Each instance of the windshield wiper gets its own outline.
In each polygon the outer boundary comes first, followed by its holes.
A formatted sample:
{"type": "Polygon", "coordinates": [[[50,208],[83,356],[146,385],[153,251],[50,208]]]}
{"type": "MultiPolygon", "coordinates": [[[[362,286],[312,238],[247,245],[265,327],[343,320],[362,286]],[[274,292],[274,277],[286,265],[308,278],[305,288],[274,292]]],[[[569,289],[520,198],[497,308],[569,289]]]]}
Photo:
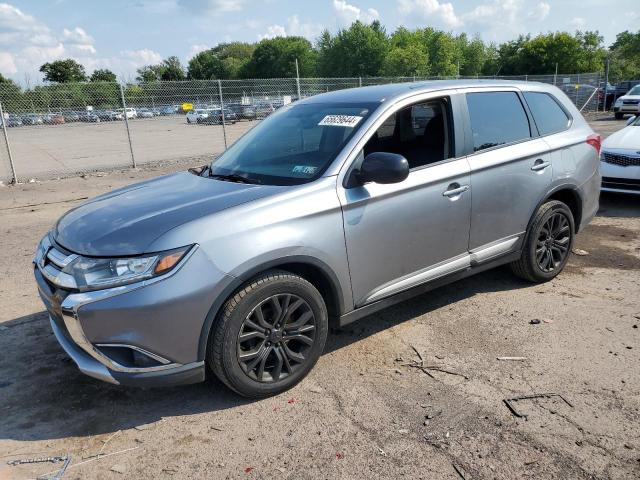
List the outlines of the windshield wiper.
{"type": "Polygon", "coordinates": [[[246,177],[236,174],[213,174],[210,169],[208,177],[212,178],[216,178],[221,180],[239,183],[254,184],[259,184],[260,182],[254,179],[250,179],[246,177]]]}

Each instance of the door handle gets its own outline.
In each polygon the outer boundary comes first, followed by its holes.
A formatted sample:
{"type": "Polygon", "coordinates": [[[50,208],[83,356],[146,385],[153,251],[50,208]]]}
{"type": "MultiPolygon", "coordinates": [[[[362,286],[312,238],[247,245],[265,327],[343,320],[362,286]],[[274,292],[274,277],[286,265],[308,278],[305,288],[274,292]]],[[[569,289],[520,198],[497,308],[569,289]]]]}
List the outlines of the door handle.
{"type": "Polygon", "coordinates": [[[457,183],[454,183],[449,185],[447,191],[443,192],[443,196],[450,198],[457,196],[463,193],[469,189],[471,187],[468,185],[462,185],[462,186],[457,183]]]}
{"type": "Polygon", "coordinates": [[[531,168],[532,171],[540,171],[545,169],[551,165],[551,162],[542,160],[543,159],[537,159],[531,168]]]}

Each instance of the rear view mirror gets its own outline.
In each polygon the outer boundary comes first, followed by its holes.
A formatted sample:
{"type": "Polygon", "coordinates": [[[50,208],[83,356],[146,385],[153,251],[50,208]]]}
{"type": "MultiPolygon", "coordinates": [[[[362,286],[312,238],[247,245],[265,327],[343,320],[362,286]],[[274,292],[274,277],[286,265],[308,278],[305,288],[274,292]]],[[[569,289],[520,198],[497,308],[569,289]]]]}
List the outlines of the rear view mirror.
{"type": "Polygon", "coordinates": [[[633,116],[629,118],[626,123],[627,126],[634,122],[635,121],[637,117],[635,116],[633,116]]]}
{"type": "Polygon", "coordinates": [[[361,185],[368,182],[373,182],[383,184],[389,184],[402,182],[409,176],[409,165],[407,159],[401,155],[387,152],[373,152],[365,157],[359,169],[354,171],[349,182],[349,186],[361,185]]]}

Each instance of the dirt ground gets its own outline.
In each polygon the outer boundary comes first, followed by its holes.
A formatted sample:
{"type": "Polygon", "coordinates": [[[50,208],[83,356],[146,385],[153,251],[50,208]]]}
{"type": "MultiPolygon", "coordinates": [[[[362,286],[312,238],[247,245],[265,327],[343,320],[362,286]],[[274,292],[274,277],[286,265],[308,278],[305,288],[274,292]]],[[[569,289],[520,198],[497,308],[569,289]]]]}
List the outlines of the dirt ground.
{"type": "MultiPolygon", "coordinates": [[[[326,351],[307,379],[286,394],[260,401],[246,401],[214,382],[173,389],[133,389],[105,384],[80,374],[53,337],[32,279],[30,262],[38,240],[61,214],[88,196],[185,166],[178,163],[155,168],[0,188],[0,478],[30,478],[57,469],[61,464],[8,466],[8,460],[69,454],[73,458],[64,479],[159,478],[323,479],[348,478],[473,479],[640,479],[640,196],[602,195],[599,215],[577,239],[576,247],[589,255],[572,255],[567,270],[550,283],[532,286],[517,279],[505,268],[489,271],[390,308],[330,335],[326,351]],[[502,400],[537,393],[558,393],[564,397],[519,401],[514,407],[527,418],[516,418],[502,400]],[[427,365],[442,369],[423,371],[407,364],[418,360],[417,351],[427,365]],[[524,361],[501,361],[502,356],[526,357],[524,361]]],[[[622,123],[594,119],[594,127],[607,134],[622,123]]]]}

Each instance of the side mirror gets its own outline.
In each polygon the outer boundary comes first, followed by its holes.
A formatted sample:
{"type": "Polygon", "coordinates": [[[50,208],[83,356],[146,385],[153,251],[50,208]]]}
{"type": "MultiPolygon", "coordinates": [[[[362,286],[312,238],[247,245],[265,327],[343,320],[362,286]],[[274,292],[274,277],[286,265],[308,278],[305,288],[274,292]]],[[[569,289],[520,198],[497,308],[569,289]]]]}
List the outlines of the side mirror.
{"type": "Polygon", "coordinates": [[[637,117],[635,116],[633,116],[629,118],[626,123],[627,126],[634,122],[635,121],[637,117]]]}
{"type": "Polygon", "coordinates": [[[403,181],[409,176],[409,165],[407,159],[401,155],[392,153],[382,152],[373,152],[365,157],[359,169],[353,172],[349,183],[351,187],[369,182],[384,184],[398,183],[403,181]]]}

